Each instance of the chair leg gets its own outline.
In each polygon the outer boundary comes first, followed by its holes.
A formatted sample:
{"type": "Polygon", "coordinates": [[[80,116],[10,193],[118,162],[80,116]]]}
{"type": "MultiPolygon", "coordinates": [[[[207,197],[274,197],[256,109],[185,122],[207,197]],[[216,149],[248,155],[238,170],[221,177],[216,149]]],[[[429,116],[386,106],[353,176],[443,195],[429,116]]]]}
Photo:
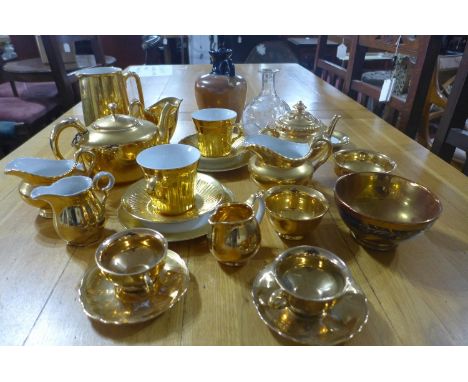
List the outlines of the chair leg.
{"type": "Polygon", "coordinates": [[[468,152],[466,152],[466,157],[463,168],[462,170],[464,174],[468,176],[468,152]]]}

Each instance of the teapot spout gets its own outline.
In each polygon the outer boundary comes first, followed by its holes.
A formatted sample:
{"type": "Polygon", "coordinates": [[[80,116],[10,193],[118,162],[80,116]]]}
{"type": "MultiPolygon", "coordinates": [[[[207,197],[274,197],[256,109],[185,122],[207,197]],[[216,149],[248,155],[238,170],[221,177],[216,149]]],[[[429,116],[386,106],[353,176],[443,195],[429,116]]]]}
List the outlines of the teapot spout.
{"type": "Polygon", "coordinates": [[[342,118],[341,115],[334,115],[331,121],[329,126],[326,131],[326,135],[330,138],[339,120],[342,118]]]}
{"type": "Polygon", "coordinates": [[[174,133],[176,128],[178,117],[179,108],[182,100],[175,97],[168,97],[158,101],[144,110],[144,119],[151,121],[158,127],[159,137],[158,144],[168,144],[174,133]]]}

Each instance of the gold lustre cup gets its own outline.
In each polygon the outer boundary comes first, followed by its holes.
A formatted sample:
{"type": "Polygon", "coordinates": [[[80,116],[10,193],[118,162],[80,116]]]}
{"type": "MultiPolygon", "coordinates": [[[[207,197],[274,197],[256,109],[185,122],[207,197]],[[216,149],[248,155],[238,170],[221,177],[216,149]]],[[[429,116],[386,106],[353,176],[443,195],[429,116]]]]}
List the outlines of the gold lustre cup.
{"type": "Polygon", "coordinates": [[[192,118],[198,134],[198,147],[203,157],[224,157],[230,154],[232,146],[232,140],[234,129],[241,133],[239,124],[236,124],[237,113],[231,109],[211,108],[206,108],[193,113],[192,118]]]}
{"type": "Polygon", "coordinates": [[[280,288],[270,298],[269,304],[273,306],[281,305],[286,306],[295,313],[304,316],[314,316],[326,314],[351,287],[350,277],[347,273],[345,264],[334,254],[321,248],[310,246],[298,246],[286,250],[276,258],[273,264],[273,271],[274,277],[280,288]]]}
{"type": "Polygon", "coordinates": [[[328,202],[324,195],[318,191],[306,186],[294,185],[284,185],[273,187],[267,190],[264,195],[266,208],[269,221],[279,236],[282,238],[290,240],[300,240],[306,236],[315,229],[328,210],[329,206],[328,202]]]}
{"type": "Polygon", "coordinates": [[[195,204],[195,186],[198,163],[200,158],[200,154],[199,150],[189,145],[177,144],[166,144],[152,147],[141,152],[137,157],[137,162],[143,170],[147,182],[146,186],[146,190],[151,197],[155,209],[160,213],[166,215],[179,215],[193,208],[195,204]]]}
{"type": "Polygon", "coordinates": [[[106,279],[113,283],[116,291],[116,295],[123,298],[129,296],[150,293],[156,289],[158,276],[164,265],[168,246],[167,241],[162,234],[154,230],[147,228],[135,228],[116,233],[103,241],[97,249],[95,255],[96,264],[106,279]]]}

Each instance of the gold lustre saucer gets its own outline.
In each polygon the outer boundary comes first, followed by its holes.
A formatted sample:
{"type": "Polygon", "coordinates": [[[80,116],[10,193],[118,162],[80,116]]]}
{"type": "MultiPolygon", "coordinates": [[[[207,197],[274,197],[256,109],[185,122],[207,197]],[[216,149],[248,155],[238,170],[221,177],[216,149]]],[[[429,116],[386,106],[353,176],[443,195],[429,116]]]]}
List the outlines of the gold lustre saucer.
{"type": "Polygon", "coordinates": [[[334,345],[349,340],[362,330],[368,319],[368,312],[367,299],[356,286],[356,293],[345,294],[328,312],[315,316],[302,316],[295,313],[287,306],[279,308],[270,306],[269,301],[273,293],[277,292],[280,288],[275,279],[271,263],[258,274],[253,284],[252,291],[253,302],[262,321],[272,330],[283,337],[302,344],[311,345],[334,345]]]}
{"type": "MultiPolygon", "coordinates": [[[[202,172],[217,172],[228,171],[240,168],[247,165],[250,155],[250,154],[243,146],[245,138],[236,134],[233,134],[233,142],[230,154],[224,157],[210,158],[201,156],[200,158],[198,170],[202,172]]],[[[198,148],[198,144],[197,133],[186,137],[178,143],[190,145],[197,148],[198,148]]]]}
{"type": "MultiPolygon", "coordinates": [[[[206,235],[211,229],[208,220],[210,213],[208,213],[198,218],[186,222],[170,223],[160,223],[133,216],[121,205],[118,211],[118,217],[121,224],[128,229],[142,227],[154,229],[162,233],[169,243],[194,239],[206,235]]],[[[234,200],[234,196],[231,190],[224,186],[223,185],[224,196],[222,203],[232,202],[234,200]]]]}
{"type": "Polygon", "coordinates": [[[136,218],[155,223],[178,223],[196,219],[205,214],[215,209],[216,206],[223,201],[225,194],[222,184],[210,176],[198,173],[196,180],[196,187],[195,206],[185,213],[178,215],[163,215],[157,212],[152,202],[152,199],[145,189],[146,183],[145,179],[140,180],[129,187],[121,199],[121,208],[136,218]]]}
{"type": "Polygon", "coordinates": [[[88,270],[83,277],[79,291],[79,298],[86,316],[103,323],[118,325],[140,323],[155,318],[171,308],[185,294],[189,284],[189,272],[183,259],[175,251],[168,250],[165,265],[158,277],[159,285],[156,291],[152,293],[144,294],[140,297],[133,297],[127,300],[123,300],[117,297],[113,284],[104,277],[99,269],[95,266],[88,270]]]}

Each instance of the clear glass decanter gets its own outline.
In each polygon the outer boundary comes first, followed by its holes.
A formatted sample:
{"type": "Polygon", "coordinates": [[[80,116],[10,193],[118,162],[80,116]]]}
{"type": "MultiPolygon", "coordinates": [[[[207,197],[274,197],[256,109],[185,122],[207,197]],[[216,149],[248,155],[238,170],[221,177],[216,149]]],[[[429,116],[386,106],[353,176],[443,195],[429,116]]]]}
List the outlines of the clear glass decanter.
{"type": "Polygon", "coordinates": [[[288,104],[277,95],[275,87],[275,77],[279,69],[268,69],[261,69],[262,77],[262,89],[259,95],[256,97],[245,107],[242,120],[245,134],[250,135],[258,134],[260,130],[264,128],[270,123],[274,121],[285,113],[290,111],[288,104]]]}

